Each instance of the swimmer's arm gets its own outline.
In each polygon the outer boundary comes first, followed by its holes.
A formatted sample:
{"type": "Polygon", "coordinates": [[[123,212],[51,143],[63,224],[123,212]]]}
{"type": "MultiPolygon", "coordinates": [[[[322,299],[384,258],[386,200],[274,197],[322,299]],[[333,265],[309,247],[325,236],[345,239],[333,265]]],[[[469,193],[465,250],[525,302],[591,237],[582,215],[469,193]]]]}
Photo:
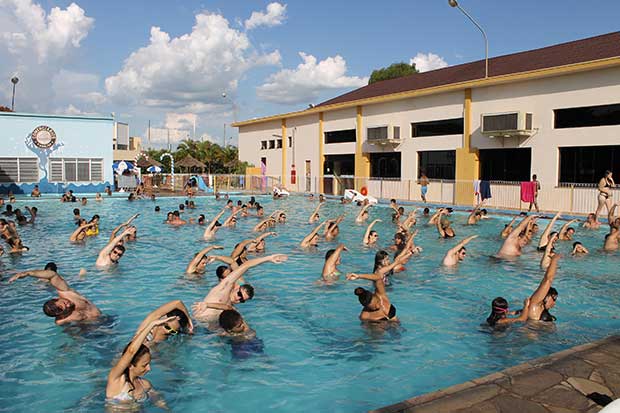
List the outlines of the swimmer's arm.
{"type": "Polygon", "coordinates": [[[541,236],[538,247],[543,247],[542,242],[543,244],[544,240],[548,240],[548,237],[556,220],[560,217],[561,211],[558,211],[547,226],[541,236]]]}
{"type": "Polygon", "coordinates": [[[613,223],[615,214],[615,210],[617,206],[617,205],[615,202],[609,210],[608,217],[608,223],[611,225],[613,223]]]}
{"type": "Polygon", "coordinates": [[[70,237],[70,241],[73,242],[77,241],[77,238],[80,232],[86,229],[95,225],[95,223],[89,223],[82,225],[75,230],[70,237]]]}
{"type": "Polygon", "coordinates": [[[190,274],[196,271],[196,267],[202,258],[210,251],[214,249],[223,249],[223,246],[219,246],[215,245],[217,246],[210,246],[205,248],[196,254],[195,256],[189,264],[186,270],[186,273],[190,274]]]}
{"type": "Polygon", "coordinates": [[[558,263],[560,256],[558,253],[551,258],[549,266],[546,271],[543,279],[537,289],[530,298],[530,302],[533,304],[537,304],[542,302],[546,296],[552,284],[557,271],[558,263]]]}
{"type": "Polygon", "coordinates": [[[440,237],[445,238],[445,232],[442,227],[441,224],[441,219],[437,219],[435,224],[438,232],[440,236],[440,237]]]}
{"type": "Polygon", "coordinates": [[[229,256],[213,255],[212,255],[208,257],[211,259],[209,260],[216,260],[232,266],[233,265],[237,263],[229,256]]]}
{"type": "Polygon", "coordinates": [[[169,318],[153,320],[142,329],[132,340],[126,350],[117,363],[111,370],[108,376],[108,382],[117,380],[124,375],[125,371],[129,366],[133,358],[140,348],[140,347],[144,342],[147,336],[154,327],[161,325],[173,320],[178,319],[178,317],[167,317],[169,318]]]}
{"type": "Polygon", "coordinates": [[[341,243],[342,244],[339,244],[335,251],[325,262],[325,263],[324,267],[331,266],[335,266],[335,264],[337,260],[340,256],[343,250],[344,251],[348,251],[345,245],[341,243]]]}
{"type": "Polygon", "coordinates": [[[329,221],[325,221],[321,223],[315,228],[304,238],[300,244],[301,247],[306,247],[310,241],[319,231],[321,227],[325,225],[329,221]]]}
{"type": "Polygon", "coordinates": [[[569,226],[573,223],[578,221],[577,219],[573,219],[567,222],[562,226],[560,231],[559,234],[560,239],[562,239],[565,235],[567,231],[569,226]]]}
{"type": "Polygon", "coordinates": [[[523,309],[519,312],[515,312],[515,313],[519,313],[519,317],[513,318],[505,318],[498,320],[496,324],[510,324],[518,322],[523,322],[527,321],[529,313],[530,301],[532,301],[528,298],[524,300],[524,305],[523,309]]]}
{"type": "Polygon", "coordinates": [[[66,282],[59,274],[54,271],[50,270],[32,270],[18,273],[9,279],[9,284],[19,279],[23,278],[27,276],[31,276],[40,279],[49,281],[51,285],[59,291],[69,291],[70,288],[66,282]]]}
{"type": "Polygon", "coordinates": [[[230,255],[231,258],[235,258],[239,256],[248,245],[257,242],[253,239],[248,239],[241,241],[233,250],[230,255]]]}
{"type": "Polygon", "coordinates": [[[531,220],[533,216],[528,216],[523,219],[517,226],[517,227],[513,229],[509,235],[507,236],[507,240],[514,240],[519,237],[520,234],[525,228],[531,220]]]}
{"type": "Polygon", "coordinates": [[[193,331],[193,325],[190,317],[189,312],[184,304],[181,300],[173,300],[161,306],[150,313],[142,322],[136,331],[134,337],[135,337],[152,322],[159,319],[174,310],[178,310],[184,313],[189,322],[188,327],[189,331],[193,331]]]}
{"type": "Polygon", "coordinates": [[[208,308],[215,309],[224,311],[227,310],[232,310],[235,308],[231,305],[220,303],[211,302],[207,302],[203,304],[205,308],[208,308]]]}
{"type": "Polygon", "coordinates": [[[217,214],[206,229],[205,234],[206,234],[211,231],[212,231],[216,224],[216,223],[221,217],[225,212],[227,208],[224,208],[221,212],[217,214]]]}
{"type": "Polygon", "coordinates": [[[275,232],[268,232],[263,234],[262,234],[255,238],[253,241],[254,244],[257,244],[265,238],[269,236],[275,236],[278,234],[275,232]]]}
{"type": "Polygon", "coordinates": [[[363,242],[364,244],[368,244],[369,242],[369,237],[373,226],[378,222],[383,222],[379,219],[376,219],[370,223],[367,228],[365,234],[363,238],[363,242]]]}
{"type": "Polygon", "coordinates": [[[449,250],[448,254],[455,254],[463,247],[469,243],[469,242],[478,237],[478,235],[474,235],[469,237],[468,237],[463,240],[460,242],[454,247],[449,250]]]}
{"type": "Polygon", "coordinates": [[[113,231],[109,239],[110,241],[114,239],[117,235],[118,231],[122,228],[127,226],[128,225],[124,223],[119,225],[113,230],[113,231]]]}
{"type": "Polygon", "coordinates": [[[247,261],[234,270],[225,278],[221,282],[222,287],[224,290],[228,289],[228,290],[232,289],[247,270],[253,267],[261,264],[266,262],[279,263],[286,261],[288,257],[284,254],[275,254],[269,256],[252,259],[247,261]]]}
{"type": "Polygon", "coordinates": [[[121,241],[124,236],[128,233],[129,229],[130,228],[125,228],[121,233],[121,234],[117,236],[113,239],[101,250],[99,254],[99,258],[103,257],[109,254],[115,247],[119,241],[121,241]]]}

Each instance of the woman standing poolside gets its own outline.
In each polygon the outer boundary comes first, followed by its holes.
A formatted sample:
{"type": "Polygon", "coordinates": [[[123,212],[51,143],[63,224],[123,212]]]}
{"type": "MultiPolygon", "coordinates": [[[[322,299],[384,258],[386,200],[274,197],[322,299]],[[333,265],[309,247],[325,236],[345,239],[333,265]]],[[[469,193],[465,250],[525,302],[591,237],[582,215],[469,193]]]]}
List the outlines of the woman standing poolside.
{"type": "Polygon", "coordinates": [[[598,216],[604,206],[606,206],[608,213],[611,208],[612,204],[612,199],[611,201],[612,193],[611,189],[615,187],[615,183],[612,177],[612,171],[607,170],[604,175],[600,180],[598,184],[598,206],[594,216],[598,222],[598,216]]]}

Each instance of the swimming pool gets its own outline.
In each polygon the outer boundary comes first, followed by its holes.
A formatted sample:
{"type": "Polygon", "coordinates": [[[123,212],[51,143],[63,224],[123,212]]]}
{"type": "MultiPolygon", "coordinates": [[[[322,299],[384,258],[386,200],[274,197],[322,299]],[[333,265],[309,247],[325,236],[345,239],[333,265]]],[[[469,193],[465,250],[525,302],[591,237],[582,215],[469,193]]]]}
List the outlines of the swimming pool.
{"type": "MultiPolygon", "coordinates": [[[[372,272],[375,249],[360,244],[366,226],[353,223],[358,207],[330,202],[321,209],[321,218],[347,213],[336,242],[322,242],[315,252],[301,251],[296,245],[313,227],[306,222],[316,203],[297,197],[282,200],[260,199],[268,214],[276,208],[288,210],[289,223],[276,227],[279,236],[267,238],[267,253],[289,253],[286,264],[265,264],[249,271],[246,280],[256,288],[256,298],[237,307],[263,344],[240,352],[224,339],[199,326],[194,336],[180,336],[159,345],[153,353],[152,370],[147,376],[173,411],[312,411],[359,412],[389,404],[617,332],[620,325],[617,315],[620,253],[604,253],[600,250],[605,230],[589,231],[578,229],[576,236],[592,253],[582,258],[569,257],[570,242],[559,242],[559,251],[565,253],[554,285],[559,291],[558,304],[551,312],[559,318],[555,325],[515,327],[495,335],[480,326],[489,313],[490,301],[501,294],[516,308],[535,289],[541,278],[538,253],[530,245],[523,256],[512,262],[489,259],[500,247],[499,233],[507,219],[497,216],[474,227],[463,226],[467,215],[455,213],[452,218],[457,240],[438,240],[436,230],[419,222],[416,243],[425,250],[407,264],[407,271],[396,275],[388,293],[402,324],[386,329],[363,326],[357,318],[361,308],[353,291],[356,286],[371,288],[370,281],[340,281],[332,285],[318,284],[326,250],[344,241],[350,250],[342,255],[341,271],[372,272]],[[469,243],[467,260],[454,270],[439,267],[446,249],[475,231],[483,236],[469,243]]],[[[85,207],[51,200],[21,200],[14,206],[37,205],[40,215],[36,226],[20,228],[21,237],[32,250],[21,256],[0,256],[1,287],[0,398],[1,411],[102,411],[104,404],[106,378],[113,362],[147,313],[169,300],[182,299],[188,307],[203,298],[215,281],[213,263],[202,279],[190,280],[184,276],[185,267],[197,251],[207,245],[202,239],[203,228],[195,225],[172,229],[162,223],[166,211],[174,209],[184,198],[162,198],[154,202],[107,198],[101,205],[91,200],[85,207]],[[69,285],[94,302],[106,316],[101,325],[58,327],[41,312],[41,305],[55,294],[48,286],[29,278],[6,284],[12,272],[43,267],[49,261],[55,261],[69,285]],[[105,272],[94,268],[95,258],[114,227],[137,211],[143,215],[136,221],[139,239],[129,245],[119,267],[105,272]],[[67,239],[74,228],[71,210],[79,206],[83,216],[101,215],[101,234],[82,245],[71,245],[67,239]],[[81,267],[89,271],[81,280],[77,274],[81,267]],[[154,205],[161,205],[162,213],[153,212],[154,205]]],[[[249,237],[257,218],[241,218],[236,230],[221,229],[212,244],[223,245],[228,253],[239,240],[249,237]]],[[[380,245],[388,246],[395,230],[387,207],[372,208],[370,217],[384,219],[374,227],[380,233],[380,245]]],[[[224,204],[211,198],[196,198],[198,209],[184,215],[197,217],[200,212],[212,217],[224,204]]],[[[157,407],[147,404],[144,411],[161,411],[157,407]]]]}

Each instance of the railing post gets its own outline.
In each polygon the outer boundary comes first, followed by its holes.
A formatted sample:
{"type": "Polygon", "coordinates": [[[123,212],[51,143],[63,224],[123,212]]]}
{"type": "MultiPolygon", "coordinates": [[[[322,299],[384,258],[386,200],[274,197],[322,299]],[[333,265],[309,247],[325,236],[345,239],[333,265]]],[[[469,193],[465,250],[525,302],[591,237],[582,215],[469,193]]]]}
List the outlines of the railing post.
{"type": "Polygon", "coordinates": [[[440,182],[440,200],[438,201],[443,202],[443,179],[441,179],[440,182]]]}
{"type": "Polygon", "coordinates": [[[407,200],[410,201],[411,199],[411,182],[412,182],[411,180],[407,180],[408,194],[407,200]]]}
{"type": "Polygon", "coordinates": [[[574,186],[575,185],[571,184],[570,189],[570,212],[573,212],[574,204],[574,186]]]}
{"type": "Polygon", "coordinates": [[[381,179],[380,182],[380,198],[382,199],[384,198],[383,193],[383,179],[381,179]]]}

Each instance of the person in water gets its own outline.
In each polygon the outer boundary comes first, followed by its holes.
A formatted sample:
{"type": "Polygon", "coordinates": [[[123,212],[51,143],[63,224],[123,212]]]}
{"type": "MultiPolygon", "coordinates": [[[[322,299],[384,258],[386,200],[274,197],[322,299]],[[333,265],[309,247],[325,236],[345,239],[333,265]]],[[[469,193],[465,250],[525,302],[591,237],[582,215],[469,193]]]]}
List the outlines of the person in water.
{"type": "Polygon", "coordinates": [[[442,210],[439,214],[439,218],[436,222],[436,227],[440,237],[443,238],[452,238],[456,235],[447,216],[448,212],[447,210],[442,210]]]}
{"type": "Polygon", "coordinates": [[[142,377],[150,371],[151,354],[148,346],[144,344],[151,331],[157,327],[165,325],[174,321],[178,321],[178,316],[159,318],[151,321],[135,335],[131,341],[125,348],[121,357],[111,370],[107,378],[106,393],[106,401],[113,403],[139,403],[144,402],[151,397],[155,404],[163,408],[167,408],[164,401],[154,390],[150,382],[142,377]]]}
{"type": "Polygon", "coordinates": [[[560,258],[560,254],[555,254],[551,259],[550,263],[541,282],[536,290],[530,298],[529,305],[528,319],[533,320],[548,321],[555,321],[556,317],[550,314],[549,310],[555,306],[558,296],[558,292],[552,285],[557,272],[558,262],[560,258]]]}
{"type": "Polygon", "coordinates": [[[340,274],[338,267],[341,263],[341,253],[344,251],[348,251],[344,244],[340,243],[336,249],[332,249],[328,250],[325,256],[325,261],[322,272],[322,279],[325,281],[332,281],[338,278],[340,274]]]}
{"type": "Polygon", "coordinates": [[[466,249],[465,245],[474,239],[478,237],[478,235],[473,235],[463,240],[458,244],[454,247],[449,250],[444,257],[442,264],[445,266],[454,266],[465,259],[466,253],[466,249]]]}
{"type": "Polygon", "coordinates": [[[150,348],[155,344],[165,341],[170,337],[186,331],[189,334],[193,334],[193,324],[189,315],[189,311],[181,300],[173,300],[161,306],[149,314],[141,323],[136,332],[136,336],[145,328],[154,321],[160,319],[165,318],[172,319],[166,323],[155,327],[150,331],[143,343],[150,348]]]}
{"type": "Polygon", "coordinates": [[[584,245],[580,242],[574,242],[573,244],[573,248],[571,254],[571,255],[575,256],[576,255],[582,255],[589,254],[589,252],[587,248],[583,246],[584,245]]]}
{"type": "Polygon", "coordinates": [[[101,313],[95,305],[83,296],[70,288],[64,279],[57,272],[57,267],[55,263],[51,262],[46,265],[44,270],[31,270],[15,274],[9,279],[9,283],[28,276],[34,277],[49,282],[51,286],[55,288],[59,297],[47,301],[43,306],[43,310],[46,315],[50,317],[55,317],[55,324],[61,325],[73,322],[77,322],[94,320],[100,317],[101,313]]]}
{"type": "Polygon", "coordinates": [[[215,245],[216,246],[209,246],[198,252],[190,262],[186,269],[186,274],[203,274],[207,265],[209,264],[209,258],[207,255],[207,253],[214,249],[223,249],[223,247],[215,245]]]}
{"type": "Polygon", "coordinates": [[[525,298],[524,303],[523,310],[510,312],[509,309],[507,300],[502,297],[496,297],[491,304],[491,312],[486,321],[489,326],[493,327],[504,326],[518,322],[527,322],[528,317],[530,298],[525,298]],[[507,315],[518,315],[518,317],[510,318],[507,315]]]}
{"type": "Polygon", "coordinates": [[[379,238],[377,231],[373,230],[372,229],[375,224],[379,222],[383,222],[379,219],[374,219],[368,226],[364,235],[363,240],[363,244],[366,246],[371,246],[376,245],[377,242],[379,238]]]}
{"type": "Polygon", "coordinates": [[[504,241],[503,245],[496,255],[501,258],[520,256],[522,248],[529,242],[527,235],[527,228],[534,218],[534,216],[527,216],[519,223],[515,229],[511,231],[504,241]]]}
{"type": "Polygon", "coordinates": [[[316,247],[318,244],[319,237],[318,233],[321,228],[328,223],[325,221],[316,226],[301,242],[300,245],[301,248],[316,247]]]}
{"type": "Polygon", "coordinates": [[[121,245],[121,241],[130,233],[131,229],[130,227],[127,227],[116,237],[110,241],[108,243],[100,252],[97,259],[96,264],[97,267],[108,267],[112,265],[117,264],[124,254],[125,250],[125,246],[121,245]]]}

